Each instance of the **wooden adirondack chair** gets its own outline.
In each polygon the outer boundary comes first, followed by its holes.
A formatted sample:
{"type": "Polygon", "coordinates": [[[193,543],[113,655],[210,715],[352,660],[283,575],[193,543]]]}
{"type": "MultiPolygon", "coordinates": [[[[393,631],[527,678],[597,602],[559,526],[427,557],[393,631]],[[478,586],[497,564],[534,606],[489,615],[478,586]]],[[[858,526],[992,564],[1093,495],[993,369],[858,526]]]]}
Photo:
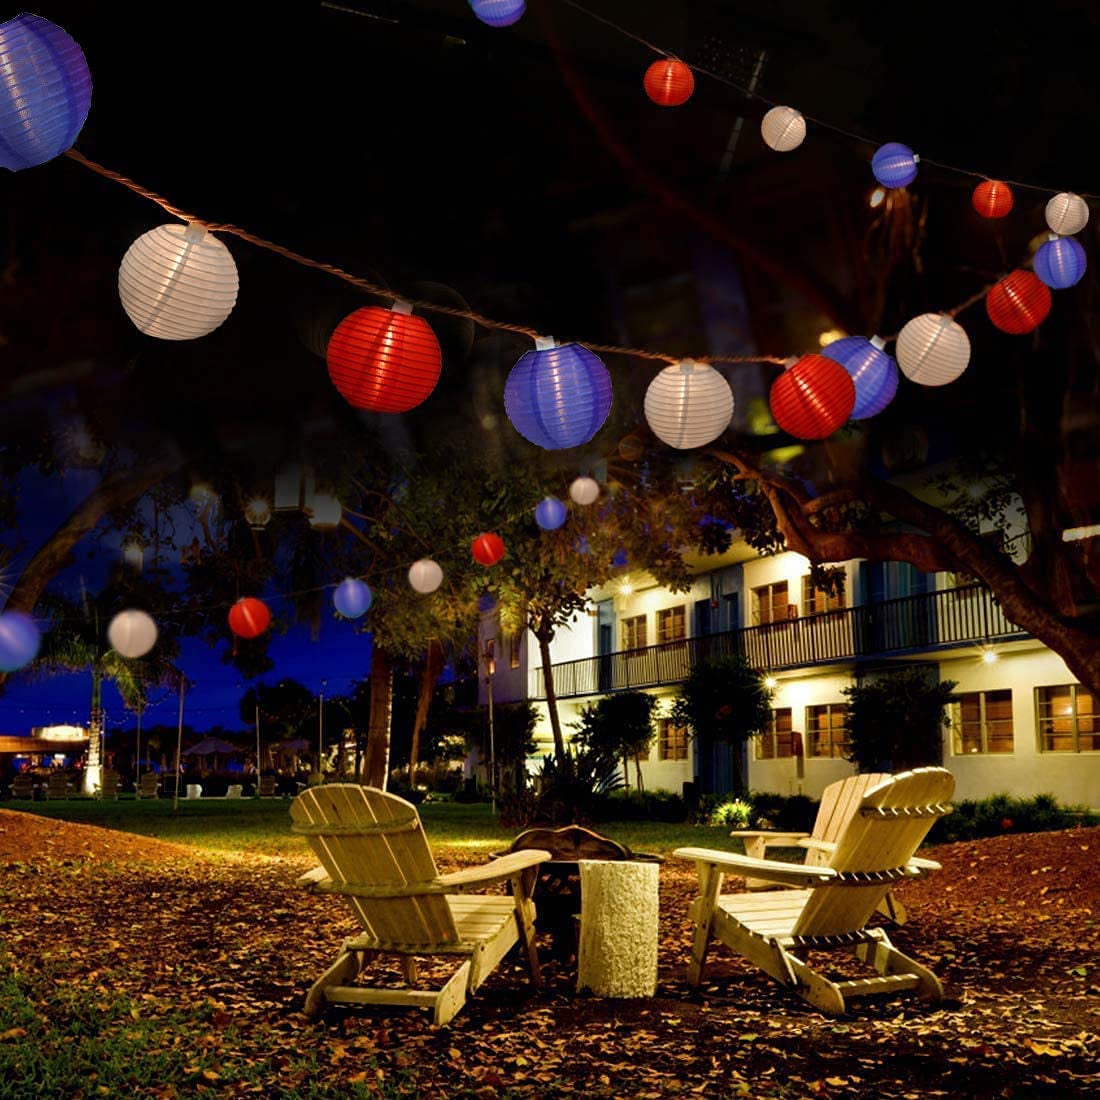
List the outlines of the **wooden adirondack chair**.
{"type": "Polygon", "coordinates": [[[159,784],[159,777],[155,772],[147,771],[140,776],[135,793],[136,798],[153,798],[157,797],[159,784]]]}
{"type": "Polygon", "coordinates": [[[364,929],[363,933],[345,942],[334,964],[316,981],[306,997],[306,1012],[318,1012],[325,1002],[423,1006],[432,1009],[434,1024],[446,1024],[483,982],[512,946],[521,941],[535,986],[541,982],[533,930],[535,911],[532,899],[537,865],[551,857],[542,850],[515,852],[484,865],[439,875],[414,805],[396,796],[356,784],[330,784],[304,790],[291,803],[292,830],[305,836],[322,865],[298,880],[314,892],[342,894],[364,929]],[[403,959],[406,989],[353,984],[369,960],[379,954],[398,955],[403,959]],[[438,990],[416,990],[416,957],[451,956],[464,960],[448,981],[438,990]],[[488,886],[510,881],[513,896],[477,894],[488,886]]]}
{"type": "Polygon", "coordinates": [[[32,776],[28,774],[20,773],[13,777],[11,784],[11,793],[13,799],[33,800],[34,796],[34,781],[32,776]]]}
{"type": "MultiPolygon", "coordinates": [[[[830,784],[824,789],[812,832],[782,832],[763,830],[734,830],[729,836],[743,839],[746,855],[756,858],[768,858],[769,847],[803,847],[806,851],[804,863],[808,866],[819,866],[827,863],[839,834],[859,807],[861,798],[867,790],[890,777],[888,773],[865,773],[851,776],[830,784]]],[[[897,924],[904,924],[906,917],[905,908],[889,891],[880,903],[879,911],[897,924]]],[[[749,876],[746,880],[746,890],[779,889],[778,884],[749,876]]]]}
{"type": "Polygon", "coordinates": [[[259,776],[257,783],[257,796],[262,798],[265,797],[275,797],[276,791],[276,777],[272,776],[259,776]]]}
{"type": "Polygon", "coordinates": [[[865,925],[893,883],[923,876],[940,865],[913,855],[936,819],[952,810],[947,803],[954,790],[954,777],[943,768],[919,768],[886,779],[864,792],[858,807],[840,833],[826,863],[818,866],[792,864],[696,848],[676,849],[674,856],[696,862],[701,890],[690,911],[695,925],[688,984],[699,985],[711,939],[717,938],[822,1011],[833,1016],[845,1012],[847,998],[914,989],[923,1000],[942,999],[942,985],[932,972],[896,948],[883,929],[865,925]],[[833,981],[810,965],[806,957],[809,951],[848,951],[877,972],[872,976],[833,981]],[[751,875],[798,888],[764,893],[721,894],[722,879],[726,872],[751,875]]]}
{"type": "Polygon", "coordinates": [[[69,786],[67,776],[59,772],[52,772],[48,777],[46,794],[48,800],[59,799],[64,799],[69,797],[69,786]]]}
{"type": "Polygon", "coordinates": [[[102,779],[100,784],[96,791],[97,798],[106,799],[117,800],[120,780],[118,772],[108,771],[103,773],[102,779]]]}

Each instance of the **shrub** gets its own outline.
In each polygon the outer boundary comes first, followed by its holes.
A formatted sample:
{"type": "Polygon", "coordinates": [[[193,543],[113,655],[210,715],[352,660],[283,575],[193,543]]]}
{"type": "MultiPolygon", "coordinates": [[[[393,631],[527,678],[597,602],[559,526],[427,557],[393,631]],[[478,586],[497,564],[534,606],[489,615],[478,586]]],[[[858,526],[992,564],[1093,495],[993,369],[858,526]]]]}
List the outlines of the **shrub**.
{"type": "Polygon", "coordinates": [[[593,803],[593,819],[597,821],[627,820],[658,821],[668,823],[679,823],[685,821],[688,812],[682,797],[670,791],[657,789],[651,791],[635,791],[615,790],[593,803]]]}
{"type": "Polygon", "coordinates": [[[1100,823],[1100,815],[1093,814],[1081,807],[1060,806],[1052,793],[1042,793],[1031,798],[1021,798],[1001,793],[982,800],[966,800],[956,803],[953,813],[937,821],[929,834],[929,843],[941,843],[981,838],[1010,833],[1037,832],[1071,828],[1079,824],[1091,825],[1100,823]]]}
{"type": "Polygon", "coordinates": [[[708,817],[707,824],[714,826],[724,826],[735,829],[747,829],[753,821],[753,808],[750,802],[742,800],[722,801],[713,809],[708,817]]]}

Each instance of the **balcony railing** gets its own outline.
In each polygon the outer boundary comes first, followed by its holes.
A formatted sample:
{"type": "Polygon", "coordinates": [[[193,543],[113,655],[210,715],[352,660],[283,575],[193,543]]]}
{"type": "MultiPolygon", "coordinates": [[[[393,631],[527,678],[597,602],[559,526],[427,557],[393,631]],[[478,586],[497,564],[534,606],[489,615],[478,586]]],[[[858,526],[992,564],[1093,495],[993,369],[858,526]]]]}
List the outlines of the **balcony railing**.
{"type": "MultiPolygon", "coordinates": [[[[552,665],[555,689],[558,698],[583,696],[683,682],[695,662],[716,656],[744,655],[753,667],[763,670],[778,670],[913,651],[927,651],[969,643],[986,643],[1024,636],[1025,632],[1010,622],[989,590],[978,584],[818,614],[552,665]]],[[[545,681],[542,667],[532,671],[532,697],[546,698],[545,681]]]]}

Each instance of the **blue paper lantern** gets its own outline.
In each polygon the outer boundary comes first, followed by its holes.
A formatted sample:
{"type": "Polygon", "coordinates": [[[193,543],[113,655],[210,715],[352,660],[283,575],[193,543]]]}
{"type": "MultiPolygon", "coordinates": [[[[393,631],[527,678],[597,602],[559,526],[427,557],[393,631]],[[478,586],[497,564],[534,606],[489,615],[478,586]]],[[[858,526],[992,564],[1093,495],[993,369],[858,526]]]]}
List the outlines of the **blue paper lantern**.
{"type": "Polygon", "coordinates": [[[91,99],[91,77],[82,49],[62,28],[34,14],[23,13],[0,25],[0,165],[14,171],[42,164],[58,156],[72,146],[88,115],[91,99]]]}
{"type": "Polygon", "coordinates": [[[506,382],[504,395],[506,412],[513,426],[528,440],[547,450],[571,448],[589,441],[604,423],[612,405],[612,387],[609,373],[600,358],[582,345],[572,343],[556,346],[552,340],[539,337],[536,342],[536,349],[523,355],[512,369],[506,382]]]}
{"type": "Polygon", "coordinates": [[[1082,278],[1087,266],[1087,258],[1085,250],[1074,237],[1056,237],[1041,244],[1034,257],[1034,273],[1048,287],[1054,289],[1063,289],[1073,286],[1082,278]]]}
{"type": "Polygon", "coordinates": [[[611,561],[611,565],[615,567],[621,567],[626,565],[628,561],[628,556],[625,550],[619,549],[613,554],[611,561]]]}
{"type": "Polygon", "coordinates": [[[524,0],[469,0],[470,6],[477,18],[484,23],[493,27],[505,27],[516,23],[524,14],[526,5],[524,0]]]}
{"type": "Polygon", "coordinates": [[[567,509],[562,501],[554,497],[545,497],[535,508],[535,521],[540,528],[547,531],[559,529],[565,522],[567,517],[567,509]]]}
{"type": "Polygon", "coordinates": [[[916,178],[918,158],[910,148],[901,143],[891,142],[883,145],[874,153],[871,165],[874,176],[884,186],[890,188],[904,188],[916,178]]]}
{"type": "Polygon", "coordinates": [[[852,378],[856,392],[856,400],[851,414],[851,419],[865,419],[876,415],[884,410],[896,394],[899,374],[896,361],[875,342],[862,337],[854,336],[837,340],[825,347],[821,354],[842,365],[852,378]]]}
{"type": "Polygon", "coordinates": [[[358,618],[370,608],[373,600],[373,595],[368,585],[360,580],[348,577],[336,589],[333,596],[333,601],[337,611],[343,616],[350,619],[358,618]]]}
{"type": "Polygon", "coordinates": [[[12,672],[28,664],[37,654],[40,643],[40,632],[31,617],[18,611],[0,613],[0,672],[12,672]]]}

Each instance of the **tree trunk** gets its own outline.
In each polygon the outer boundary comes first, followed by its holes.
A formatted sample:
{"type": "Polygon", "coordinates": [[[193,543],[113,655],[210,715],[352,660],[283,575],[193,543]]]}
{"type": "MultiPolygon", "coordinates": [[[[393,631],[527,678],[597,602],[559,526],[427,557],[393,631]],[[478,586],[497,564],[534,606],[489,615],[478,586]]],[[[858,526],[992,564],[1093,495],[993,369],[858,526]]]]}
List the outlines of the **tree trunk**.
{"type": "Polygon", "coordinates": [[[554,740],[555,758],[560,766],[568,763],[557,707],[557,702],[554,686],[550,650],[550,643],[553,637],[553,631],[540,623],[535,633],[538,642],[543,671],[547,705],[554,740]]]}
{"type": "Polygon", "coordinates": [[[385,791],[387,780],[393,685],[392,667],[389,655],[377,644],[372,651],[370,678],[370,704],[367,747],[364,779],[366,784],[385,791]]]}
{"type": "Polygon", "coordinates": [[[102,782],[103,766],[103,712],[101,703],[102,683],[102,675],[97,665],[93,665],[92,674],[92,689],[89,726],[89,742],[83,777],[83,793],[93,795],[102,782]]]}
{"type": "Polygon", "coordinates": [[[420,736],[426,724],[434,689],[443,668],[443,650],[438,640],[432,639],[428,644],[425,663],[422,674],[417,707],[411,739],[409,769],[409,789],[415,788],[415,773],[419,758],[420,736]]]}
{"type": "Polygon", "coordinates": [[[624,789],[628,794],[630,790],[630,782],[629,765],[630,761],[629,754],[624,751],[622,758],[623,773],[624,781],[624,789]]]}
{"type": "Polygon", "coordinates": [[[644,793],[644,782],[642,770],[640,754],[636,753],[634,758],[636,773],[636,787],[639,793],[644,793]]]}

